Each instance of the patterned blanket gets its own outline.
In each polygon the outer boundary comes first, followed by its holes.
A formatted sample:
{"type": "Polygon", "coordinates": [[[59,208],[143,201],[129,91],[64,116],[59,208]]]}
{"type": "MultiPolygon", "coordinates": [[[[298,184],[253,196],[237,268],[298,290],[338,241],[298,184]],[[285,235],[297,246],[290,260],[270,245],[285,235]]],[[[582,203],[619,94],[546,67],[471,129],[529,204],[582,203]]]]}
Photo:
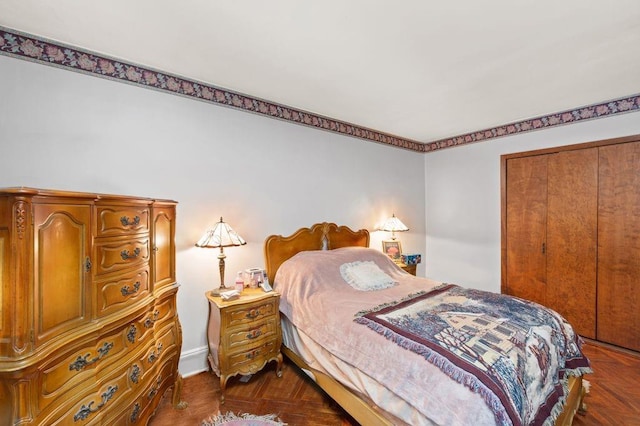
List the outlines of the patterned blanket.
{"type": "Polygon", "coordinates": [[[588,360],[581,352],[581,339],[560,315],[539,305],[509,296],[444,284],[434,290],[413,295],[399,302],[379,306],[370,311],[357,313],[355,321],[364,324],[397,344],[422,356],[452,378],[480,395],[495,414],[496,423],[503,425],[551,425],[564,406],[566,397],[568,376],[592,373],[588,360]]]}

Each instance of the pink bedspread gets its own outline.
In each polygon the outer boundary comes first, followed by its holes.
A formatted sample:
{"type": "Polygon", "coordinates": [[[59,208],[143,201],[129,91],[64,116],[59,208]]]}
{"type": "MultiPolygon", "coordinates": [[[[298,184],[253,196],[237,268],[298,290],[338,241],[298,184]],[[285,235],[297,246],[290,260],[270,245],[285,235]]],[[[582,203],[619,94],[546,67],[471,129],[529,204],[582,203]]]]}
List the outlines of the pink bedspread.
{"type": "MultiPolygon", "coordinates": [[[[352,247],[328,251],[301,252],[282,264],[274,280],[275,289],[281,293],[280,310],[296,327],[339,358],[364,372],[411,405],[425,417],[424,424],[469,425],[488,425],[495,424],[494,416],[481,397],[451,379],[420,356],[388,341],[382,336],[354,322],[355,315],[362,310],[369,310],[384,303],[389,303],[400,300],[408,294],[431,289],[442,284],[428,279],[415,277],[402,271],[383,253],[373,249],[352,247]],[[399,284],[383,290],[369,291],[359,291],[349,286],[340,275],[340,266],[346,263],[370,259],[399,284]]],[[[379,406],[384,406],[384,401],[375,401],[379,406]]]]}

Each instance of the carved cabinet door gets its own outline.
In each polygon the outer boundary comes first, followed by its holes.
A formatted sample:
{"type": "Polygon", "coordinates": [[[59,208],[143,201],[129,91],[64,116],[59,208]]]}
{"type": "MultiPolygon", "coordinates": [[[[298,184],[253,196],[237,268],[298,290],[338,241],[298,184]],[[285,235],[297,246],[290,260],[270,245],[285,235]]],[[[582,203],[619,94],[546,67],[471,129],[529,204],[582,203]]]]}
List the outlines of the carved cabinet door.
{"type": "Polygon", "coordinates": [[[153,282],[154,290],[175,283],[176,279],[175,270],[175,241],[175,205],[163,205],[158,203],[153,205],[152,214],[153,218],[152,233],[153,257],[152,255],[153,267],[153,282]]]}
{"type": "Polygon", "coordinates": [[[89,284],[91,267],[90,249],[91,245],[91,206],[82,204],[41,204],[33,203],[33,241],[34,245],[33,260],[33,287],[35,304],[34,308],[35,346],[91,320],[91,297],[89,284]]]}

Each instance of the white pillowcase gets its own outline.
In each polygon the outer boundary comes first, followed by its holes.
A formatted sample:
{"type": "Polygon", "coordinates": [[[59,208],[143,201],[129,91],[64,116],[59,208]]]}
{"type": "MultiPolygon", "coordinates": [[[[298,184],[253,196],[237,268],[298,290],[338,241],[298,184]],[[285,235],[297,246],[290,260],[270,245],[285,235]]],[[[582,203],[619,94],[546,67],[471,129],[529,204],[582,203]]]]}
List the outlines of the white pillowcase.
{"type": "Polygon", "coordinates": [[[393,286],[398,283],[381,270],[375,262],[371,261],[354,261],[356,262],[347,263],[340,265],[340,272],[343,279],[353,288],[360,291],[368,291],[385,289],[393,286]]]}

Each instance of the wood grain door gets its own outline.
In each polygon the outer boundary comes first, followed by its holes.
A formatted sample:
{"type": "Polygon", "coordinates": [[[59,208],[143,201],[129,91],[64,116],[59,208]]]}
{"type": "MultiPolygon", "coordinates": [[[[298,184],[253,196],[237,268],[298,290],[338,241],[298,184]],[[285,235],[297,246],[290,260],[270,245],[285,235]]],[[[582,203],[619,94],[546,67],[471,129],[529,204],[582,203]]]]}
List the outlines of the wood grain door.
{"type": "Polygon", "coordinates": [[[548,198],[546,251],[547,255],[546,305],[564,316],[580,335],[596,339],[596,300],[597,276],[596,272],[597,256],[597,211],[598,189],[598,148],[590,148],[548,154],[548,198]]]}
{"type": "Polygon", "coordinates": [[[91,312],[88,264],[91,240],[91,205],[33,204],[34,238],[34,300],[37,301],[35,307],[35,334],[36,344],[73,329],[90,320],[91,312]]]}
{"type": "Polygon", "coordinates": [[[640,155],[640,141],[607,146],[600,148],[598,250],[597,335],[598,340],[640,351],[640,155]]]}
{"type": "Polygon", "coordinates": [[[545,254],[547,214],[547,155],[508,159],[506,166],[506,270],[505,293],[546,305],[546,280],[547,275],[545,254]]]}
{"type": "Polygon", "coordinates": [[[153,257],[152,255],[153,269],[153,285],[154,291],[164,286],[172,284],[176,282],[175,261],[175,205],[163,205],[156,203],[152,209],[153,220],[152,231],[153,257]]]}

